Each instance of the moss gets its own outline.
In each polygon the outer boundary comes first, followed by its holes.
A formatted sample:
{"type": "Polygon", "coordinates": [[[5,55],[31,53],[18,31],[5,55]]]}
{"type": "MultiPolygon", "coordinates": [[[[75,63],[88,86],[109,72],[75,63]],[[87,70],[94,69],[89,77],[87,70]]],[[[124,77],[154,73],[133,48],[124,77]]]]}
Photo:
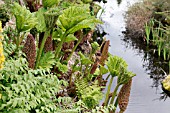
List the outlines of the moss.
{"type": "Polygon", "coordinates": [[[168,75],[162,82],[162,87],[166,90],[170,92],[170,75],[168,75]]]}

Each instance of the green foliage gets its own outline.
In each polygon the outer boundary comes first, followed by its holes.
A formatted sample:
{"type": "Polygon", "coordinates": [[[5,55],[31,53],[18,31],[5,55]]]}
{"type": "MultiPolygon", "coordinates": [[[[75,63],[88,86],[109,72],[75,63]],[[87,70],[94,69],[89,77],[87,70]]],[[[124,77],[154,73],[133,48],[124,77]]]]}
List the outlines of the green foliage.
{"type": "Polygon", "coordinates": [[[59,19],[57,25],[72,34],[73,33],[81,29],[86,28],[90,28],[94,29],[95,25],[95,24],[99,23],[103,23],[94,17],[90,15],[89,5],[79,5],[77,6],[72,6],[67,9],[63,11],[63,14],[59,16],[59,19]]]}
{"type": "Polygon", "coordinates": [[[60,82],[56,76],[50,73],[46,73],[45,70],[33,70],[29,69],[27,63],[26,59],[22,58],[17,59],[19,60],[14,60],[12,59],[5,62],[5,64],[4,68],[0,73],[0,93],[2,94],[2,98],[0,101],[0,111],[3,112],[15,112],[19,113],[24,112],[47,112],[51,113],[58,109],[56,109],[55,102],[56,100],[55,95],[61,88],[60,82]]]}
{"type": "MultiPolygon", "coordinates": [[[[43,7],[39,8],[37,12],[32,13],[24,7],[21,6],[17,3],[13,3],[11,11],[16,19],[16,29],[13,36],[11,41],[10,37],[5,37],[4,43],[4,48],[5,56],[8,57],[3,69],[0,72],[0,112],[5,113],[7,112],[16,113],[74,113],[91,111],[94,112],[109,112],[114,110],[116,108],[112,105],[98,107],[101,100],[103,96],[102,92],[102,88],[99,83],[103,81],[97,80],[98,78],[90,73],[94,65],[94,61],[93,56],[95,55],[96,51],[100,49],[99,44],[96,42],[91,43],[92,49],[89,54],[84,55],[82,52],[78,52],[78,60],[73,61],[74,65],[71,65],[68,63],[73,53],[86,35],[85,29],[92,30],[96,27],[97,24],[101,24],[102,22],[92,15],[89,4],[82,4],[92,2],[92,0],[74,0],[72,3],[70,2],[64,6],[64,10],[61,8],[64,2],[67,2],[67,0],[63,1],[61,5],[57,6],[61,0],[42,0],[43,7]],[[38,50],[35,69],[30,69],[26,60],[23,56],[21,49],[22,42],[24,38],[24,34],[33,28],[39,31],[34,34],[36,41],[40,46],[38,50]],[[69,56],[67,60],[66,65],[61,61],[63,57],[60,53],[64,42],[69,42],[77,40],[77,41],[69,56]],[[78,98],[74,99],[69,97],[69,90],[68,83],[64,80],[59,80],[56,75],[50,72],[52,72],[66,76],[69,76],[65,78],[70,78],[70,86],[75,86],[76,93],[78,98]],[[45,53],[43,52],[46,41],[49,36],[52,36],[53,40],[57,40],[59,42],[55,48],[55,55],[52,51],[45,53]],[[76,31],[80,32],[79,37],[77,37],[74,35],[76,31]],[[43,34],[44,32],[44,37],[39,37],[43,34]],[[76,5],[75,3],[81,3],[76,5]],[[92,80],[93,77],[96,80],[92,80]]],[[[96,65],[99,69],[94,73],[101,76],[109,72],[113,77],[118,75],[118,85],[116,91],[117,91],[119,85],[127,82],[131,78],[133,74],[127,70],[127,66],[126,62],[122,59],[118,57],[114,57],[110,55],[106,66],[102,66],[96,65]]],[[[36,1],[38,5],[39,1],[36,1]]]]}
{"type": "MultiPolygon", "coordinates": [[[[55,57],[56,55],[56,59],[58,57],[59,53],[61,50],[63,44],[66,40],[66,39],[69,34],[73,34],[77,31],[81,30],[85,28],[89,28],[94,29],[96,25],[97,24],[101,24],[102,22],[94,17],[95,16],[91,16],[90,13],[89,5],[74,5],[76,6],[71,6],[68,8],[64,10],[63,9],[63,14],[60,15],[57,22],[57,25],[63,30],[64,34],[63,33],[60,37],[61,40],[56,50],[55,57]]],[[[75,47],[68,58],[67,62],[70,59],[73,53],[76,49],[78,45],[81,41],[83,37],[84,36],[80,36],[80,39],[75,47]]]]}
{"type": "Polygon", "coordinates": [[[33,28],[33,26],[34,28],[37,23],[38,25],[37,18],[34,17],[34,13],[33,15],[28,9],[27,11],[26,7],[23,7],[19,5],[19,4],[15,2],[15,4],[14,2],[11,8],[11,11],[15,17],[16,19],[16,27],[19,33],[25,31],[27,31],[33,28]]]}
{"type": "Polygon", "coordinates": [[[101,86],[100,88],[97,81],[93,82],[95,83],[89,84],[87,80],[88,79],[80,79],[76,80],[76,84],[75,82],[76,86],[77,94],[80,99],[82,99],[82,100],[89,109],[91,109],[95,107],[95,106],[99,104],[99,102],[102,98],[102,95],[103,97],[101,90],[101,86]]]}
{"type": "Polygon", "coordinates": [[[69,42],[73,41],[78,40],[73,34],[69,34],[66,39],[65,42],[69,42]]]}
{"type": "Polygon", "coordinates": [[[83,6],[74,6],[70,7],[65,10],[64,10],[62,15],[60,15],[59,20],[61,24],[60,26],[61,26],[67,30],[68,30],[73,27],[80,22],[86,19],[88,19],[88,15],[89,17],[90,15],[89,5],[85,5],[83,6]]]}
{"type": "Polygon", "coordinates": [[[109,55],[108,60],[106,63],[107,66],[109,71],[112,76],[116,76],[120,75],[121,71],[123,71],[126,67],[127,69],[127,65],[125,61],[121,58],[117,56],[115,56],[109,55]]]}
{"type": "Polygon", "coordinates": [[[99,51],[99,44],[97,42],[93,42],[92,44],[91,42],[92,50],[92,54],[95,54],[98,49],[99,51]]]}
{"type": "Polygon", "coordinates": [[[108,69],[101,65],[100,66],[100,67],[96,69],[95,73],[93,74],[96,75],[103,75],[108,73],[109,72],[108,69]]]}
{"type": "Polygon", "coordinates": [[[147,28],[145,31],[148,38],[150,34],[151,36],[150,35],[151,39],[149,40],[151,40],[150,44],[152,44],[156,46],[157,46],[157,52],[159,57],[161,57],[161,55],[164,59],[165,60],[169,60],[170,56],[169,48],[170,48],[169,40],[170,40],[169,38],[170,34],[169,29],[170,31],[170,26],[168,25],[168,18],[170,17],[169,13],[163,12],[158,12],[157,14],[163,15],[165,16],[166,14],[166,18],[165,18],[167,22],[166,26],[165,24],[164,26],[165,23],[161,23],[161,22],[155,19],[151,19],[149,23],[148,28],[149,29],[152,31],[148,33],[148,32],[147,28]]]}
{"type": "Polygon", "coordinates": [[[84,4],[85,3],[88,4],[86,3],[90,3],[94,0],[82,0],[84,4]]]}
{"type": "Polygon", "coordinates": [[[41,8],[36,12],[35,13],[35,17],[36,17],[39,24],[38,24],[35,26],[38,31],[40,32],[44,32],[46,30],[46,26],[44,17],[44,13],[47,11],[43,8],[41,8]]]}
{"type": "Polygon", "coordinates": [[[13,53],[16,49],[16,45],[15,45],[12,43],[10,43],[10,40],[8,36],[4,36],[3,46],[5,58],[7,59],[11,56],[10,55],[14,54],[13,53]]]}
{"type": "Polygon", "coordinates": [[[49,69],[53,67],[53,66],[56,62],[54,58],[56,56],[51,52],[47,52],[46,54],[45,52],[43,56],[42,54],[40,61],[38,65],[38,68],[45,69],[49,69]]]}
{"type": "Polygon", "coordinates": [[[148,27],[147,22],[145,26],[146,38],[147,44],[149,44],[150,34],[150,30],[151,32],[149,25],[148,27]]]}
{"type": "Polygon", "coordinates": [[[62,65],[59,61],[58,63],[57,61],[56,66],[60,72],[61,70],[62,73],[66,73],[68,70],[68,69],[67,65],[63,64],[62,65]]]}
{"type": "Polygon", "coordinates": [[[115,107],[113,104],[106,106],[102,106],[96,107],[94,110],[93,108],[91,112],[86,112],[89,113],[109,113],[113,111],[115,111],[116,108],[115,107]]]}
{"type": "Polygon", "coordinates": [[[117,85],[115,87],[114,91],[113,91],[111,99],[110,104],[114,104],[113,103],[115,99],[115,97],[120,85],[125,84],[135,76],[135,74],[131,73],[133,72],[128,71],[127,66],[128,66],[126,62],[121,58],[117,56],[113,56],[110,54],[108,58],[108,61],[106,63],[107,66],[111,76],[110,83],[109,83],[106,95],[105,101],[104,102],[106,103],[103,103],[107,106],[109,102],[110,98],[109,97],[110,91],[112,84],[113,79],[116,75],[117,77],[117,85]]]}
{"type": "Polygon", "coordinates": [[[46,8],[51,7],[55,5],[57,6],[59,4],[60,0],[42,0],[43,7],[46,8]]]}
{"type": "Polygon", "coordinates": [[[127,64],[123,59],[117,56],[115,56],[109,55],[108,62],[107,60],[106,64],[110,73],[113,77],[116,76],[118,76],[117,84],[119,84],[119,85],[127,83],[133,76],[135,76],[135,74],[132,74],[134,73],[128,71],[127,68],[128,65],[127,64]]]}
{"type": "Polygon", "coordinates": [[[80,52],[79,52],[81,63],[81,65],[87,65],[92,64],[92,61],[90,59],[80,52]]]}
{"type": "Polygon", "coordinates": [[[52,30],[53,29],[55,25],[59,15],[60,15],[62,11],[63,10],[57,7],[55,8],[51,8],[47,10],[44,14],[44,17],[47,30],[50,30],[48,29],[52,30]]]}

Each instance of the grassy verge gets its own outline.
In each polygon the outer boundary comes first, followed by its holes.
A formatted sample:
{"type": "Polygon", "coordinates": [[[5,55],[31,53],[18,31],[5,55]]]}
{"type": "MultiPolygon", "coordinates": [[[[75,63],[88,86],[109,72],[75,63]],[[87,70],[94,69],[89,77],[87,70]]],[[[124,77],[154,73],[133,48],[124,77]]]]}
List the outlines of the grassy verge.
{"type": "Polygon", "coordinates": [[[168,37],[170,36],[168,30],[169,32],[170,20],[170,1],[168,0],[144,0],[141,2],[139,2],[130,7],[125,16],[126,20],[126,27],[128,32],[131,37],[134,37],[139,38],[143,40],[147,46],[155,46],[156,53],[157,53],[159,57],[161,57],[165,60],[169,60],[170,56],[169,53],[170,47],[169,42],[168,44],[170,38],[168,37]]]}

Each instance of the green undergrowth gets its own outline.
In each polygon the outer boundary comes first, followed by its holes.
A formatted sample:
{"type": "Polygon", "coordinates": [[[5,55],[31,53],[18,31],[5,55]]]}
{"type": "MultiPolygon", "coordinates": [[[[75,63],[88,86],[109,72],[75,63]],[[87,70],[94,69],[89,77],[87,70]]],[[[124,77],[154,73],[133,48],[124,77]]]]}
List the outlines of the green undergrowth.
{"type": "MultiPolygon", "coordinates": [[[[123,59],[117,56],[114,56],[108,53],[109,41],[103,38],[102,42],[100,45],[91,38],[98,24],[102,24],[103,22],[97,18],[97,13],[102,8],[91,0],[42,0],[42,5],[40,0],[30,1],[25,0],[22,2],[14,2],[11,0],[4,0],[5,3],[3,7],[6,7],[7,14],[4,18],[10,17],[12,22],[8,22],[4,28],[0,30],[2,33],[0,36],[0,59],[1,63],[0,74],[0,112],[3,113],[83,113],[90,112],[97,113],[103,113],[115,112],[118,105],[118,97],[119,89],[130,81],[135,75],[127,69],[127,64],[123,59]],[[112,82],[110,82],[108,87],[106,84],[109,79],[116,79],[117,83],[113,92],[111,92],[111,88],[112,82]],[[107,79],[103,79],[103,75],[108,75],[107,79]],[[103,93],[104,88],[108,88],[107,92],[103,93]],[[100,105],[102,99],[104,99],[103,105],[100,105]]],[[[124,108],[125,111],[128,101],[124,108]]]]}

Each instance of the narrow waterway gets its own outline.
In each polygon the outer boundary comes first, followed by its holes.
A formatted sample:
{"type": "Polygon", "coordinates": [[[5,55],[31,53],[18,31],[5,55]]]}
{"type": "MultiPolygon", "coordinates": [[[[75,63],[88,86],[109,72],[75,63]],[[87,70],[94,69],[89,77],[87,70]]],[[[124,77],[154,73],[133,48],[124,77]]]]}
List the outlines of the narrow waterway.
{"type": "MultiPolygon", "coordinates": [[[[140,53],[132,47],[127,48],[124,42],[123,41],[124,37],[122,33],[125,29],[125,25],[124,16],[123,16],[128,7],[139,0],[122,0],[122,2],[119,6],[117,3],[117,0],[108,0],[107,4],[100,4],[105,8],[105,12],[102,16],[102,20],[106,23],[103,26],[105,32],[107,32],[106,38],[110,40],[111,42],[111,46],[109,51],[111,54],[119,56],[123,58],[128,64],[128,70],[133,71],[136,75],[133,79],[133,81],[130,99],[128,107],[125,113],[170,113],[170,99],[168,98],[164,101],[159,99],[161,95],[162,91],[160,84],[158,88],[152,87],[154,81],[151,79],[149,74],[147,74],[146,70],[143,63],[144,63],[143,59],[144,53],[143,51],[140,51],[140,53]]],[[[145,63],[147,62],[146,60],[145,63]]]]}

